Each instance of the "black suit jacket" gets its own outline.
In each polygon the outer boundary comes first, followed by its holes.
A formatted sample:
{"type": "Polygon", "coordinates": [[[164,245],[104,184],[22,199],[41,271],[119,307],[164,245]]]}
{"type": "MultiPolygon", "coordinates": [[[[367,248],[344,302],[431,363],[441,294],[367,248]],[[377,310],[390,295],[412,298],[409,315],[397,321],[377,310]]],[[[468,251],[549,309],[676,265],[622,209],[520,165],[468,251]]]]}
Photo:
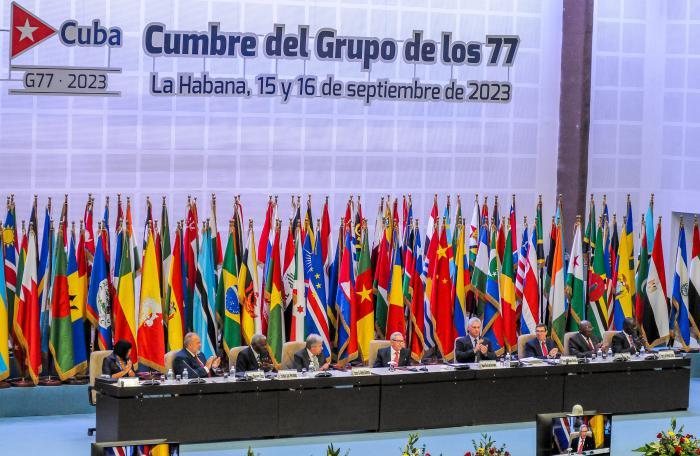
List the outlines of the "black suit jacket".
{"type": "MultiPolygon", "coordinates": [[[[386,347],[378,350],[376,359],[374,363],[373,367],[377,368],[380,367],[388,367],[390,362],[392,361],[391,356],[391,347],[386,347]]],[[[399,353],[399,367],[404,367],[409,365],[409,354],[408,349],[402,348],[399,353]]]]}
{"type": "Polygon", "coordinates": [[[639,339],[632,336],[633,341],[633,345],[631,346],[625,333],[621,331],[617,333],[613,336],[611,346],[613,353],[626,353],[635,354],[641,349],[642,345],[642,341],[639,339]]]}
{"type": "Polygon", "coordinates": [[[185,349],[183,349],[177,352],[173,360],[173,370],[175,375],[181,375],[187,369],[189,378],[196,378],[198,377],[205,378],[210,375],[204,367],[207,361],[203,353],[198,353],[196,358],[185,349]],[[197,362],[197,359],[202,362],[197,362]]]}
{"type": "MultiPolygon", "coordinates": [[[[525,349],[524,351],[525,357],[530,357],[542,359],[546,359],[547,358],[543,353],[539,342],[536,338],[529,341],[525,344],[525,349]]],[[[547,338],[545,342],[546,347],[548,352],[557,346],[551,339],[547,338]]]]}
{"type": "Polygon", "coordinates": [[[467,363],[478,362],[482,360],[496,360],[496,354],[493,349],[492,343],[489,339],[482,337],[479,338],[483,340],[483,345],[487,346],[487,354],[482,354],[481,352],[475,353],[471,338],[469,335],[461,337],[456,340],[455,347],[455,361],[462,363],[467,363]]]}
{"type": "MultiPolygon", "coordinates": [[[[115,353],[111,353],[110,355],[106,357],[103,361],[102,368],[102,374],[111,376],[118,373],[122,371],[123,367],[127,367],[125,361],[121,361],[115,353]],[[120,361],[122,366],[120,368],[120,361]]],[[[132,369],[133,372],[133,366],[132,369]]]]}
{"type": "MultiPolygon", "coordinates": [[[[593,354],[593,350],[591,350],[582,334],[580,332],[570,337],[568,345],[569,349],[569,353],[571,356],[582,357],[589,357],[593,354]]],[[[599,338],[592,333],[590,337],[592,343],[594,347],[601,342],[599,338]]]]}
{"type": "MultiPolygon", "coordinates": [[[[584,451],[591,450],[595,449],[595,444],[593,436],[586,436],[584,441],[582,450],[584,451]]],[[[576,454],[578,449],[579,441],[579,437],[575,437],[577,438],[572,439],[570,446],[572,450],[572,454],[576,454]]]]}
{"type": "Polygon", "coordinates": [[[272,362],[269,353],[266,351],[260,354],[260,359],[268,363],[269,367],[265,366],[257,361],[255,353],[249,345],[241,351],[238,356],[236,362],[236,372],[242,372],[258,370],[270,370],[272,367],[272,362]]]}
{"type": "MultiPolygon", "coordinates": [[[[308,370],[311,364],[311,360],[307,349],[303,348],[294,354],[293,366],[295,370],[301,371],[304,369],[308,370]]],[[[317,357],[319,366],[319,368],[323,366],[326,362],[326,357],[322,351],[317,357]]]]}

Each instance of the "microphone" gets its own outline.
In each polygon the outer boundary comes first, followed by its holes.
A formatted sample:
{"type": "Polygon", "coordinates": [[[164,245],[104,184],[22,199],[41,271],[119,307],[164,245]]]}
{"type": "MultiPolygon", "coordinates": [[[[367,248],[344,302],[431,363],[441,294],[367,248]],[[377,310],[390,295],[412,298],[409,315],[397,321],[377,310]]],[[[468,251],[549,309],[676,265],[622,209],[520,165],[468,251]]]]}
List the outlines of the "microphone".
{"type": "Polygon", "coordinates": [[[187,365],[188,370],[193,371],[197,378],[194,378],[188,381],[189,384],[206,383],[206,380],[200,376],[197,372],[197,370],[193,369],[188,366],[187,365]]]}
{"type": "Polygon", "coordinates": [[[154,374],[155,370],[149,367],[148,372],[149,378],[141,382],[141,385],[146,386],[155,386],[160,385],[160,381],[154,378],[154,374]]]}
{"type": "MultiPolygon", "coordinates": [[[[478,362],[480,361],[482,357],[482,353],[481,350],[475,350],[475,361],[478,362]]],[[[480,337],[480,338],[477,339],[477,345],[482,345],[484,341],[484,339],[480,337]]],[[[473,348],[476,349],[476,347],[473,348]]]]}
{"type": "Polygon", "coordinates": [[[260,353],[260,357],[259,366],[264,372],[268,372],[272,370],[274,366],[273,365],[272,360],[268,351],[264,350],[260,353]]]}

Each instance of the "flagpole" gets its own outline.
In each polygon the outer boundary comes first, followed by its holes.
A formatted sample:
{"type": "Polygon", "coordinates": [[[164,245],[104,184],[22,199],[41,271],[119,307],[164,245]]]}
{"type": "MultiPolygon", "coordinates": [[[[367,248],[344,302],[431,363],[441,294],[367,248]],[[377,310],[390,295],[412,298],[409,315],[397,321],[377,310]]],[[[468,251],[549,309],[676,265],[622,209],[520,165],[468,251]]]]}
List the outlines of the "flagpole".
{"type": "MultiPolygon", "coordinates": [[[[39,385],[44,386],[59,386],[63,383],[60,380],[52,378],[52,368],[54,368],[54,360],[50,353],[47,359],[47,367],[46,371],[48,374],[47,376],[39,379],[39,385]]],[[[49,261],[48,276],[49,286],[45,288],[45,293],[52,293],[53,285],[51,279],[52,273],[53,259],[52,257],[49,261]]],[[[53,224],[51,224],[50,229],[50,233],[49,243],[53,237],[53,224]]],[[[48,295],[49,302],[51,302],[51,294],[48,295]]],[[[49,309],[51,308],[51,304],[49,304],[49,309]]],[[[73,230],[74,228],[74,222],[73,224],[73,230]]],[[[31,223],[30,225],[30,231],[31,229],[31,223]]]]}

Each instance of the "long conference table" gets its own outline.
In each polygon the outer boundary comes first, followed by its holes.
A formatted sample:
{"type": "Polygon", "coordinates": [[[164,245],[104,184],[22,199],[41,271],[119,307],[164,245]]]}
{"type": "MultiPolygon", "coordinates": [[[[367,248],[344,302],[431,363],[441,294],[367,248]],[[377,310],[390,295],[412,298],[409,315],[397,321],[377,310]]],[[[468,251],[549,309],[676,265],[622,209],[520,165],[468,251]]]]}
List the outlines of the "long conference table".
{"type": "Polygon", "coordinates": [[[391,431],[530,421],[539,413],[569,412],[574,404],[581,404],[585,409],[618,414],[683,410],[689,407],[690,360],[683,358],[665,360],[647,360],[635,359],[625,362],[594,362],[583,364],[479,369],[477,365],[471,365],[469,370],[457,370],[447,365],[428,365],[427,371],[372,369],[372,375],[358,376],[346,371],[334,371],[331,377],[319,378],[312,376],[284,380],[234,381],[230,378],[217,377],[207,379],[205,383],[191,384],[184,381],[164,381],[160,385],[122,386],[96,380],[96,442],[105,442],[165,439],[170,442],[193,443],[338,433],[391,431]]]}

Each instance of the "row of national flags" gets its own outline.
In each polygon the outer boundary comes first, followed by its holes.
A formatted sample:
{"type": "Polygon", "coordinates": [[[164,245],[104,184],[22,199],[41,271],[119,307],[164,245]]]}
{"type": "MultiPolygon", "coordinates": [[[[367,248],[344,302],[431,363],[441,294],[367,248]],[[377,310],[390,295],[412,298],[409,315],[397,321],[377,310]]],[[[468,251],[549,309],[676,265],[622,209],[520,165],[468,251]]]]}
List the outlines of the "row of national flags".
{"type": "Polygon", "coordinates": [[[368,362],[370,340],[402,333],[415,361],[427,356],[451,360],[455,338],[466,334],[468,320],[475,315],[483,321],[483,332],[498,353],[516,352],[518,335],[534,333],[537,323],[547,323],[554,341],[562,348],[565,332],[576,331],[581,320],[590,320],[598,336],[609,330],[621,330],[626,317],[636,318],[650,347],[672,344],[687,349],[698,344],[700,309],[700,235],[697,218],[693,222],[691,243],[686,242],[686,223],[681,218],[672,281],[667,284],[660,221],[653,218],[653,196],[636,233],[630,198],[621,222],[609,213],[605,196],[599,214],[592,195],[585,219],[577,218],[565,234],[561,196],[557,202],[546,239],[541,196],[536,205],[534,222],[516,219],[515,197],[502,217],[497,197],[491,206],[476,196],[468,216],[458,196],[454,208],[448,196],[442,208],[436,194],[424,226],[414,215],[411,196],[381,198],[371,229],[359,198],[349,197],[338,225],[332,225],[327,197],[318,220],[313,217],[310,195],[305,204],[295,196],[286,210],[275,196],[268,199],[261,231],[256,235],[253,219],[244,220],[241,198],[236,196],[227,230],[218,231],[216,195],[212,195],[207,219],[200,217],[196,199],[186,198],[186,217],[171,228],[165,197],[158,218],[148,198],[141,240],[137,242],[130,199],[118,197],[113,218],[107,197],[101,217],[94,217],[96,201],[89,196],[82,220],[69,222],[67,194],[55,219],[49,199],[41,216],[35,196],[28,222],[18,223],[14,198],[7,198],[0,262],[0,381],[9,376],[11,353],[23,377],[37,383],[47,372],[64,380],[86,373],[90,351],[110,349],[120,338],[132,342],[131,360],[142,368],[163,371],[165,352],[182,349],[183,334],[192,330],[200,335],[204,356],[221,356],[236,346],[248,344],[254,334],[266,334],[272,356],[280,362],[285,341],[303,341],[311,333],[322,337],[324,353],[339,364],[368,362]]]}

